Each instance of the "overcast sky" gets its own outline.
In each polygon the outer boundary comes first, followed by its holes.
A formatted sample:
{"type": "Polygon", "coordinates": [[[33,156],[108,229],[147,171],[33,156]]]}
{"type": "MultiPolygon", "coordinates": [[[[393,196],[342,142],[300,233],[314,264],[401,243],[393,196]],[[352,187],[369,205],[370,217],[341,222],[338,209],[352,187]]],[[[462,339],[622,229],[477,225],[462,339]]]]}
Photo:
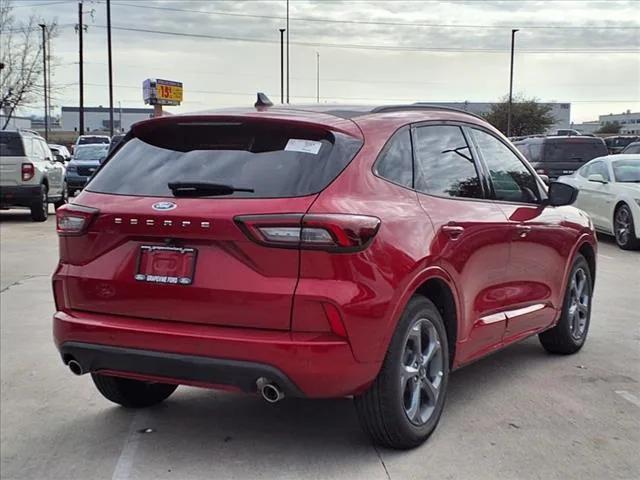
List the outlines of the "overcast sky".
{"type": "MultiPolygon", "coordinates": [[[[640,12],[639,1],[378,1],[290,0],[290,92],[292,104],[316,101],[316,52],[320,53],[320,98],[322,102],[359,103],[392,103],[422,101],[495,101],[508,92],[510,29],[517,27],[514,92],[545,101],[571,102],[572,121],[596,120],[599,114],[640,110],[640,12]]],[[[141,82],[150,76],[184,82],[185,100],[181,107],[168,107],[173,112],[194,111],[222,106],[251,105],[257,91],[265,91],[275,102],[280,100],[280,61],[279,28],[285,28],[286,0],[175,0],[112,0],[115,101],[127,107],[143,107],[141,82]],[[142,32],[122,29],[153,30],[142,32]]],[[[15,18],[21,20],[35,13],[47,21],[57,20],[61,29],[52,47],[59,64],[53,81],[62,88],[55,105],[78,105],[78,42],[74,27],[77,22],[78,0],[13,0],[15,18]]],[[[85,106],[108,105],[106,30],[106,9],[105,0],[84,0],[85,20],[89,27],[85,35],[85,106]]]]}

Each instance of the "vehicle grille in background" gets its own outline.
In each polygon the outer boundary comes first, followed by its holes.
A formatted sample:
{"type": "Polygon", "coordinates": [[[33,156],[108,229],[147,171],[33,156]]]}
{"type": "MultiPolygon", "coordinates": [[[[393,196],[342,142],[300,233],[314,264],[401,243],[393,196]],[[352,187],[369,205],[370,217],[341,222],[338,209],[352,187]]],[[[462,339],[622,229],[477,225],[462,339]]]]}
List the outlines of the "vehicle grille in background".
{"type": "Polygon", "coordinates": [[[79,175],[82,176],[91,176],[94,172],[96,168],[94,167],[78,167],[77,170],[79,175]]]}

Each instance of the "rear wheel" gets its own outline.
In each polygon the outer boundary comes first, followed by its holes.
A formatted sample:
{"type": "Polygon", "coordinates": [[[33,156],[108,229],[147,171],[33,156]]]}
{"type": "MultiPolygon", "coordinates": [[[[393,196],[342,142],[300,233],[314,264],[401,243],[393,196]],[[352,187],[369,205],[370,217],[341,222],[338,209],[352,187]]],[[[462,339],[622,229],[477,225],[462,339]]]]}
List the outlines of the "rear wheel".
{"type": "Polygon", "coordinates": [[[170,396],[176,390],[177,385],[166,384],[160,383],[146,382],[130,379],[108,376],[92,373],[92,378],[98,390],[104,397],[113,402],[129,408],[139,408],[148,407],[160,403],[170,396]]]}
{"type": "Polygon", "coordinates": [[[580,253],[574,261],[566,290],[561,317],[556,326],[538,335],[543,347],[549,352],[559,354],[571,354],[580,350],[586,341],[590,320],[593,287],[591,273],[586,259],[580,253]]]}
{"type": "Polygon", "coordinates": [[[42,184],[40,187],[40,191],[39,198],[32,205],[30,209],[31,213],[31,217],[34,222],[43,222],[47,220],[48,216],[48,190],[46,185],[42,184]]]}
{"type": "Polygon", "coordinates": [[[630,209],[627,204],[622,204],[616,208],[614,215],[614,232],[617,245],[621,248],[627,250],[633,250],[640,249],[640,239],[636,238],[634,220],[630,209]]]}
{"type": "Polygon", "coordinates": [[[436,306],[429,300],[421,296],[415,296],[408,304],[395,332],[381,370],[378,376],[367,392],[354,398],[355,405],[361,424],[375,443],[392,448],[403,449],[415,447],[423,443],[435,429],[439,421],[444,405],[449,372],[449,356],[446,332],[442,318],[436,306]]]}

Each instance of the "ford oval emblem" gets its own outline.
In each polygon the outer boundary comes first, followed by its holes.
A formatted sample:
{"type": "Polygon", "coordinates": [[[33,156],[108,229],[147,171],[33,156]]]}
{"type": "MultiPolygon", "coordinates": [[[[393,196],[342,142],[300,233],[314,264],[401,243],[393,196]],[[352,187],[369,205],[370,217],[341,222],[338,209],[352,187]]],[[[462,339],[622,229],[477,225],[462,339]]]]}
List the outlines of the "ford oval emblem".
{"type": "Polygon", "coordinates": [[[162,201],[164,202],[158,202],[152,205],[152,209],[159,211],[167,211],[175,209],[177,206],[175,203],[166,201],[162,201]]]}

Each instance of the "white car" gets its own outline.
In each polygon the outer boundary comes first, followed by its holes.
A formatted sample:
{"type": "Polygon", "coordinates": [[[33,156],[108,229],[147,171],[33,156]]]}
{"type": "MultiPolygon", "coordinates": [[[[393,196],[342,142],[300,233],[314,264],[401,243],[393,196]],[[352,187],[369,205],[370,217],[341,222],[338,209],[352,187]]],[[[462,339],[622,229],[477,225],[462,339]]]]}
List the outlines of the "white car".
{"type": "Polygon", "coordinates": [[[577,188],[579,192],[575,205],[590,215],[596,229],[606,234],[613,235],[619,247],[628,250],[640,249],[640,154],[618,154],[593,159],[571,175],[559,177],[558,181],[569,184],[577,188]]]}

